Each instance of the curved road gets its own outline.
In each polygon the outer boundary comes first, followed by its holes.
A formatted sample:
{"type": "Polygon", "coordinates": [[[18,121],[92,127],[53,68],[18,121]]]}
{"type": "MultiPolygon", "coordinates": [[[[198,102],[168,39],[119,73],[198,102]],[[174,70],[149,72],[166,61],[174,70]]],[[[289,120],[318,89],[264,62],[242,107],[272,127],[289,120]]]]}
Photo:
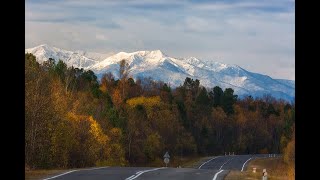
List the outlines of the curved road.
{"type": "Polygon", "coordinates": [[[258,157],[262,158],[265,157],[269,157],[269,155],[229,155],[225,156],[219,156],[213,157],[202,163],[197,169],[193,168],[169,168],[163,167],[159,168],[145,167],[104,167],[87,169],[70,171],[56,176],[46,178],[45,180],[53,179],[56,180],[106,180],[149,180],[168,180],[172,179],[177,180],[192,180],[196,179],[203,180],[219,180],[224,178],[228,174],[230,170],[238,170],[240,171],[245,170],[247,163],[252,159],[258,157]]]}

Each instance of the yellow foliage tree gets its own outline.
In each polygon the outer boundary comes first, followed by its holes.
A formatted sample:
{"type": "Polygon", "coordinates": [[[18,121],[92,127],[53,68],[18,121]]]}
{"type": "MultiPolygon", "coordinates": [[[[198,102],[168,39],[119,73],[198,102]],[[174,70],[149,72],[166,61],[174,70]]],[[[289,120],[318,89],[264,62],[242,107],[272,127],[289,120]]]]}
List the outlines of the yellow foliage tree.
{"type": "Polygon", "coordinates": [[[99,124],[91,116],[77,115],[71,112],[67,113],[67,117],[70,121],[75,132],[74,137],[76,141],[73,148],[71,157],[75,157],[73,164],[82,167],[95,165],[96,161],[107,158],[103,152],[107,152],[109,147],[110,140],[108,136],[104,134],[99,124]]]}
{"type": "Polygon", "coordinates": [[[122,138],[122,133],[121,129],[117,128],[112,128],[109,132],[108,134],[110,138],[110,157],[108,157],[108,160],[104,162],[106,165],[110,165],[123,166],[127,165],[127,162],[125,158],[125,152],[121,142],[122,138]]]}
{"type": "Polygon", "coordinates": [[[123,102],[123,99],[121,95],[121,91],[119,89],[115,89],[113,94],[112,97],[112,101],[117,109],[119,109],[121,106],[123,102]]]}
{"type": "Polygon", "coordinates": [[[128,100],[127,99],[127,104],[132,108],[138,105],[142,105],[148,108],[153,107],[151,106],[159,105],[161,100],[160,96],[146,97],[140,96],[142,97],[138,97],[132,98],[128,100]]]}
{"type": "Polygon", "coordinates": [[[158,152],[163,152],[160,150],[162,150],[160,146],[161,146],[161,136],[156,132],[151,134],[147,137],[147,138],[144,145],[144,152],[148,160],[153,161],[155,160],[157,156],[156,155],[160,153],[158,152]]]}
{"type": "Polygon", "coordinates": [[[291,140],[287,145],[284,151],[284,160],[285,162],[288,166],[288,176],[290,180],[294,180],[295,178],[295,130],[293,130],[293,136],[291,140]]]}

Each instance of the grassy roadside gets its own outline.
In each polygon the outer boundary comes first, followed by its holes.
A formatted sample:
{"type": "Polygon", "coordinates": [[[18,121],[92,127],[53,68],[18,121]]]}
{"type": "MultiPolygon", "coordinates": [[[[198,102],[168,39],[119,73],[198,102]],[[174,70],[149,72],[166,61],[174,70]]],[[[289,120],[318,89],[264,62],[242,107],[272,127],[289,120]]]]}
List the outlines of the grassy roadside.
{"type": "Polygon", "coordinates": [[[213,157],[191,157],[189,158],[184,158],[181,164],[182,164],[181,167],[184,168],[197,168],[203,163],[208,160],[212,158],[213,157]]]}
{"type": "Polygon", "coordinates": [[[70,170],[25,170],[25,180],[38,180],[43,179],[49,176],[54,176],[68,171],[70,170]]]}
{"type": "Polygon", "coordinates": [[[246,171],[240,172],[242,171],[230,171],[230,172],[225,178],[225,180],[261,180],[262,178],[262,173],[263,169],[266,169],[268,174],[268,180],[290,180],[287,175],[287,165],[283,162],[281,158],[258,158],[260,159],[255,159],[249,162],[246,171]],[[257,168],[256,169],[256,173],[252,173],[253,167],[257,168]]]}

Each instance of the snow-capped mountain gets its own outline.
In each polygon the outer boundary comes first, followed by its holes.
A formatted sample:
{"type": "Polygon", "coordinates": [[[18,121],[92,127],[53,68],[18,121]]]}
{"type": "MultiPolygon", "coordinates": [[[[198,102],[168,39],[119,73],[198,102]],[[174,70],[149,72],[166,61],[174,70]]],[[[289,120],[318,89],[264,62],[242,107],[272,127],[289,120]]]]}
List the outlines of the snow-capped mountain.
{"type": "Polygon", "coordinates": [[[250,95],[254,97],[261,96],[265,94],[270,94],[275,97],[284,99],[290,101],[294,99],[295,93],[295,82],[290,80],[278,79],[274,79],[266,75],[250,72],[236,65],[231,65],[218,62],[198,59],[194,57],[186,58],[176,58],[170,57],[159,50],[151,51],[139,51],[130,53],[120,52],[101,61],[101,59],[94,59],[94,56],[87,57],[89,53],[79,53],[51,47],[47,45],[42,45],[34,48],[26,49],[26,52],[33,53],[40,63],[46,60],[50,57],[56,60],[60,59],[64,61],[68,66],[81,67],[85,69],[89,69],[96,73],[99,79],[104,73],[111,72],[117,79],[119,66],[119,62],[124,59],[130,64],[130,76],[137,78],[151,77],[155,80],[160,80],[169,84],[173,87],[176,87],[183,84],[186,77],[200,80],[200,84],[206,87],[211,88],[215,86],[219,86],[223,89],[230,87],[234,89],[235,93],[240,96],[246,95],[250,95]]]}
{"type": "Polygon", "coordinates": [[[54,47],[52,47],[46,44],[45,44],[32,48],[27,49],[26,48],[25,53],[30,53],[34,54],[37,58],[37,61],[40,63],[49,59],[49,58],[53,58],[56,62],[60,59],[65,62],[68,66],[73,66],[79,68],[83,68],[85,69],[90,66],[95,64],[104,59],[107,57],[105,54],[87,52],[83,51],[76,51],[74,52],[61,49],[54,47]]]}

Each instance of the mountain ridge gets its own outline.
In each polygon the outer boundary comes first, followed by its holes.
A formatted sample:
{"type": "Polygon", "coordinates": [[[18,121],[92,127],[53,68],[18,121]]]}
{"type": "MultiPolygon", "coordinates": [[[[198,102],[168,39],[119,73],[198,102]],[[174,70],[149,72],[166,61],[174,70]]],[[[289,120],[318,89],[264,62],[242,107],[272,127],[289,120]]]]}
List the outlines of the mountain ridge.
{"type": "Polygon", "coordinates": [[[254,97],[259,97],[265,94],[270,94],[276,98],[281,98],[288,101],[293,101],[295,94],[295,81],[283,79],[274,79],[269,76],[249,71],[235,64],[227,64],[215,61],[202,60],[195,57],[183,58],[174,58],[167,55],[160,50],[148,51],[138,51],[129,53],[125,52],[120,52],[102,59],[94,58],[94,56],[89,57],[85,56],[91,52],[79,51],[69,51],[54,47],[45,44],[32,48],[25,49],[25,53],[31,53],[35,55],[39,64],[52,57],[57,62],[59,58],[69,66],[73,66],[87,70],[92,70],[97,76],[100,79],[104,73],[111,72],[117,79],[119,63],[123,58],[128,62],[131,68],[131,75],[134,79],[139,78],[151,77],[155,80],[160,80],[166,83],[170,83],[173,88],[183,84],[186,77],[200,80],[200,84],[208,88],[219,86],[224,89],[230,87],[234,89],[236,94],[240,96],[250,95],[254,97]]]}

